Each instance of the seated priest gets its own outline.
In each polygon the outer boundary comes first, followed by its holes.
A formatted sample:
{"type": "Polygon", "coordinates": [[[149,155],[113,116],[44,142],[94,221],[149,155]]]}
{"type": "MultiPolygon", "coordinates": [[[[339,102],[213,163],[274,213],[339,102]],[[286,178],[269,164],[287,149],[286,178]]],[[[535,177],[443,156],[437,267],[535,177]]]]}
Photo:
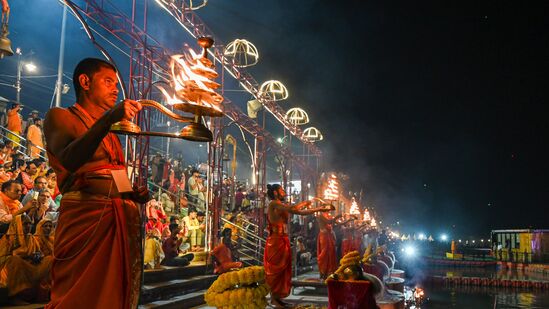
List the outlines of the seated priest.
{"type": "Polygon", "coordinates": [[[232,255],[232,242],[231,238],[232,234],[232,230],[229,228],[225,228],[222,232],[222,237],[221,242],[213,249],[212,254],[215,264],[215,268],[214,272],[217,274],[223,273],[235,268],[242,268],[242,262],[234,262],[232,255]]]}

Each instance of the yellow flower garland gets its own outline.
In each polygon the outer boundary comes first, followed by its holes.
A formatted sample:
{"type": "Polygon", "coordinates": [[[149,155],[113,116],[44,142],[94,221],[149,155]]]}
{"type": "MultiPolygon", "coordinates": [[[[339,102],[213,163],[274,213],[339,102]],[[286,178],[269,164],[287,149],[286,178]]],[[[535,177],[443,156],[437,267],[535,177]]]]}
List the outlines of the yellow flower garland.
{"type": "Polygon", "coordinates": [[[205,300],[209,306],[214,306],[218,308],[229,309],[247,309],[264,308],[268,305],[265,297],[269,292],[268,284],[264,283],[265,277],[264,268],[260,266],[252,266],[220,275],[212,284],[204,296],[205,300]]]}

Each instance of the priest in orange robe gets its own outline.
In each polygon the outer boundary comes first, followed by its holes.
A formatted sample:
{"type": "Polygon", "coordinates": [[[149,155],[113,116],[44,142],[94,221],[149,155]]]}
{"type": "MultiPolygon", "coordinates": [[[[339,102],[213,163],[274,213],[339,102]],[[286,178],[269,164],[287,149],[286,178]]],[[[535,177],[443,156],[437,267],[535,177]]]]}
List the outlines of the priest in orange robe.
{"type": "Polygon", "coordinates": [[[33,124],[28,127],[27,134],[27,139],[29,143],[28,149],[29,147],[29,155],[31,159],[35,159],[39,157],[41,150],[39,149],[44,147],[43,140],[43,136],[41,126],[42,128],[42,119],[38,118],[33,119],[33,124]]]}
{"type": "Polygon", "coordinates": [[[214,273],[219,274],[229,271],[235,268],[242,268],[242,262],[237,262],[233,261],[232,254],[232,242],[231,238],[232,230],[229,228],[225,228],[222,232],[222,239],[221,243],[216,246],[212,252],[213,257],[215,258],[216,262],[214,273]]]}
{"type": "Polygon", "coordinates": [[[334,233],[332,229],[332,225],[339,216],[334,218],[327,213],[324,213],[317,217],[320,231],[317,240],[317,255],[320,277],[324,279],[336,270],[338,266],[336,252],[336,241],[334,233]]]}
{"type": "Polygon", "coordinates": [[[132,188],[127,177],[122,148],[117,136],[108,130],[113,123],[134,118],[142,107],[137,101],[125,100],[117,104],[118,91],[116,69],[112,64],[99,59],[88,58],[81,61],[74,71],[73,80],[77,103],[68,108],[53,108],[47,114],[44,126],[49,163],[57,174],[59,187],[63,196],[59,210],[59,216],[54,243],[54,260],[52,270],[53,283],[50,302],[45,308],[137,308],[142,267],[140,212],[136,202],[145,203],[148,199],[148,191],[144,188],[132,188]]]}
{"type": "Polygon", "coordinates": [[[14,142],[14,148],[18,147],[21,140],[20,137],[22,133],[22,120],[21,116],[19,112],[22,108],[19,103],[13,103],[11,107],[7,112],[7,128],[10,132],[7,133],[7,138],[14,142]]]}
{"type": "Polygon", "coordinates": [[[268,207],[268,215],[267,213],[269,235],[266,241],[264,256],[264,264],[266,280],[271,289],[271,304],[276,308],[283,308],[288,305],[281,300],[289,295],[291,287],[291,266],[292,254],[288,236],[287,225],[290,214],[305,215],[313,214],[317,212],[324,212],[332,210],[332,206],[326,206],[313,209],[301,209],[310,205],[312,201],[305,201],[293,206],[285,203],[286,193],[280,185],[276,184],[267,186],[268,190],[267,193],[271,201],[268,207]]]}

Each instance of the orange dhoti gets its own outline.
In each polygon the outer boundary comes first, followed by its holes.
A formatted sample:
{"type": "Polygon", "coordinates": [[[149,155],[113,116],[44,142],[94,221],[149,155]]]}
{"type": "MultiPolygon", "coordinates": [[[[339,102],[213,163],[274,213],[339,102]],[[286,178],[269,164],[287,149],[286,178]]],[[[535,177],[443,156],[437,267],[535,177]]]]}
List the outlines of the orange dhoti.
{"type": "Polygon", "coordinates": [[[335,237],[331,229],[331,228],[320,230],[319,236],[317,240],[317,255],[319,271],[321,277],[326,277],[332,273],[337,269],[336,246],[335,244],[336,242],[335,237]]]}
{"type": "Polygon", "coordinates": [[[342,257],[346,255],[346,254],[355,250],[354,247],[354,243],[353,239],[343,239],[342,242],[342,254],[341,252],[342,257]]]}
{"type": "Polygon", "coordinates": [[[264,265],[266,280],[266,282],[271,289],[271,295],[278,298],[283,298],[289,295],[291,287],[291,263],[292,257],[289,239],[287,235],[273,234],[267,238],[265,247],[264,258],[264,265]]]}
{"type": "Polygon", "coordinates": [[[138,208],[132,201],[90,194],[79,191],[73,191],[65,194],[61,200],[60,213],[54,244],[54,260],[52,270],[54,280],[51,292],[51,301],[45,308],[136,308],[140,291],[141,269],[142,270],[140,216],[138,208]]]}

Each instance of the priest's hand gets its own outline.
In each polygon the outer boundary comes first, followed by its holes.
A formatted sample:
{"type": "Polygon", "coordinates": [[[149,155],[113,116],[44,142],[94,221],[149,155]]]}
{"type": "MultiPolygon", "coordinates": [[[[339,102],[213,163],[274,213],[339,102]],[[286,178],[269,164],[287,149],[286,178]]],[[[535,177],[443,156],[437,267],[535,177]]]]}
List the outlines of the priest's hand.
{"type": "Polygon", "coordinates": [[[138,112],[142,109],[142,105],[138,102],[133,100],[126,99],[115,105],[110,111],[108,115],[109,119],[108,119],[110,123],[114,123],[123,120],[130,120],[136,116],[138,112]]]}
{"type": "Polygon", "coordinates": [[[135,186],[133,187],[132,200],[142,204],[146,203],[151,199],[150,196],[148,188],[145,186],[143,186],[139,187],[135,186]]]}

